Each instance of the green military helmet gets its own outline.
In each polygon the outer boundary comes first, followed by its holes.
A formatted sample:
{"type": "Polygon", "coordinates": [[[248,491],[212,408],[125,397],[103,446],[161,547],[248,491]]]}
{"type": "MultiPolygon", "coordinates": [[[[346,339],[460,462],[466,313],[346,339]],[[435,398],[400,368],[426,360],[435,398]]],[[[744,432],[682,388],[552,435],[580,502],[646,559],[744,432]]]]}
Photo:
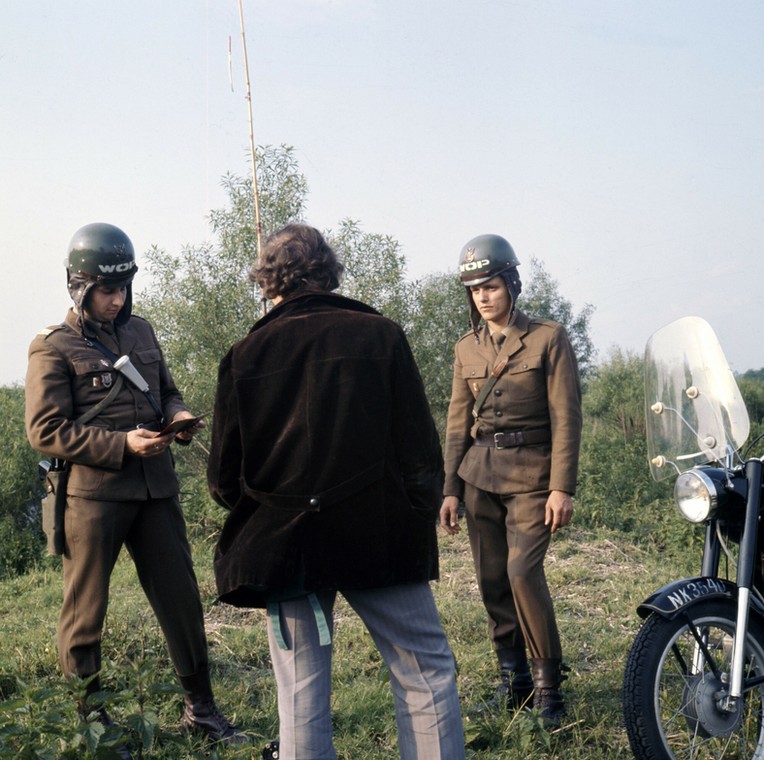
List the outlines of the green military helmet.
{"type": "Polygon", "coordinates": [[[81,278],[114,287],[128,285],[133,279],[138,268],[136,264],[134,248],[128,236],[116,226],[105,223],[91,223],[80,228],[74,235],[69,246],[67,269],[69,277],[81,278]]]}
{"type": "Polygon", "coordinates": [[[460,252],[459,263],[459,276],[462,283],[467,287],[479,285],[510,269],[519,265],[519,261],[513,249],[507,240],[496,234],[484,234],[476,237],[467,242],[460,252]]]}

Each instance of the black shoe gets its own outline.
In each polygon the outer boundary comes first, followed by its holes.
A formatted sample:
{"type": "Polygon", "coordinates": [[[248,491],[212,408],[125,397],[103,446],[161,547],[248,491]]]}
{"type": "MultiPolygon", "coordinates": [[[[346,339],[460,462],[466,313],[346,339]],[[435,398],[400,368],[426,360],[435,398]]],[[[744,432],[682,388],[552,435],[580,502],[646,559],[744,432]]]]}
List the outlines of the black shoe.
{"type": "Polygon", "coordinates": [[[541,718],[548,727],[559,727],[561,724],[566,712],[563,697],[557,689],[539,688],[534,691],[533,706],[534,710],[539,710],[541,718]]]}
{"type": "Polygon", "coordinates": [[[544,723],[550,727],[559,727],[565,714],[564,700],[560,690],[561,683],[568,678],[567,673],[569,669],[561,663],[560,659],[533,659],[531,663],[533,680],[535,687],[533,698],[533,708],[539,711],[544,723]]]}
{"type": "Polygon", "coordinates": [[[263,749],[262,755],[263,760],[278,760],[279,756],[279,741],[274,740],[267,743],[263,749]]]}
{"type": "Polygon", "coordinates": [[[517,674],[512,677],[507,677],[503,674],[503,683],[499,685],[495,691],[493,698],[489,701],[489,705],[495,708],[502,709],[517,710],[531,707],[531,699],[533,692],[533,684],[529,673],[525,674],[517,674]]]}
{"type": "Polygon", "coordinates": [[[232,725],[217,707],[213,699],[209,698],[192,702],[189,698],[184,697],[184,709],[180,722],[182,730],[203,735],[212,741],[227,744],[244,744],[250,742],[250,738],[244,732],[232,725]]]}
{"type": "Polygon", "coordinates": [[[496,651],[502,680],[502,684],[496,690],[493,702],[497,707],[503,706],[507,709],[518,709],[529,706],[534,684],[532,679],[525,648],[521,647],[503,647],[496,651]]]}

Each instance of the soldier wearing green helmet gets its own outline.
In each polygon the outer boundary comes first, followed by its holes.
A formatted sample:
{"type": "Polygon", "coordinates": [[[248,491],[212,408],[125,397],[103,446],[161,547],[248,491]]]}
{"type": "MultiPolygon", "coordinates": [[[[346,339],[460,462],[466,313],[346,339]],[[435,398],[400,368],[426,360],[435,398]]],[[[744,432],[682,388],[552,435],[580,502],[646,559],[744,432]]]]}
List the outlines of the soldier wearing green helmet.
{"type": "Polygon", "coordinates": [[[514,305],[521,291],[521,282],[517,268],[520,263],[511,245],[502,237],[491,233],[474,237],[462,248],[459,259],[459,278],[465,286],[470,312],[470,323],[477,339],[478,327],[480,320],[480,314],[475,304],[471,288],[481,285],[500,275],[508,287],[514,305]]]}
{"type": "MultiPolygon", "coordinates": [[[[169,371],[150,323],[132,314],[132,283],[137,269],[133,245],[125,232],[111,224],[93,223],[80,228],[71,239],[66,262],[67,284],[73,304],[62,323],[42,330],[31,343],[25,392],[27,434],[32,447],[61,466],[50,468],[66,474],[63,546],[52,547],[62,552],[64,595],[58,627],[59,657],[64,676],[85,679],[87,696],[78,706],[83,719],[113,725],[100,701],[101,641],[108,603],[110,576],[122,546],[126,546],[136,566],[141,584],[161,625],[175,670],[186,693],[180,727],[222,742],[239,742],[246,738],[219,711],[212,696],[202,607],[178,495],[179,488],[170,447],[173,442],[188,443],[200,425],[187,409],[169,371]],[[166,423],[192,420],[184,432],[165,431],[166,423]],[[120,368],[130,365],[134,373],[125,376],[120,368]]],[[[118,748],[120,758],[131,758],[128,746],[118,748]]]]}
{"type": "Polygon", "coordinates": [[[480,590],[488,614],[489,632],[497,656],[502,680],[494,700],[511,708],[532,704],[550,724],[559,724],[565,709],[560,684],[564,681],[561,644],[543,564],[552,533],[570,522],[576,482],[582,420],[580,385],[576,359],[564,327],[554,322],[529,316],[516,307],[523,286],[517,268],[520,263],[510,243],[501,236],[491,234],[474,237],[460,250],[459,276],[465,287],[472,330],[456,343],[452,390],[446,430],[444,498],[440,514],[442,527],[451,536],[459,531],[459,502],[464,501],[467,526],[480,590]]]}
{"type": "Polygon", "coordinates": [[[132,283],[138,268],[132,243],[128,236],[119,228],[113,225],[104,223],[91,223],[77,230],[71,240],[66,264],[68,289],[81,320],[85,303],[92,288],[98,286],[120,289],[125,288],[125,302],[114,321],[118,325],[126,323],[132,312],[132,283]]]}

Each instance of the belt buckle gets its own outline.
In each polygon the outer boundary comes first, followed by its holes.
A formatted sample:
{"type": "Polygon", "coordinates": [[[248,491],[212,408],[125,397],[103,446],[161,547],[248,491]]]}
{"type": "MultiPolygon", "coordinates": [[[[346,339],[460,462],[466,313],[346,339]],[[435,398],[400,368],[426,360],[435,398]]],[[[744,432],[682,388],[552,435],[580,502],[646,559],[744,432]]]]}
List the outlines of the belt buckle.
{"type": "Polygon", "coordinates": [[[503,444],[504,432],[497,432],[493,435],[495,447],[497,449],[503,449],[506,447],[500,444],[500,440],[503,444]]]}

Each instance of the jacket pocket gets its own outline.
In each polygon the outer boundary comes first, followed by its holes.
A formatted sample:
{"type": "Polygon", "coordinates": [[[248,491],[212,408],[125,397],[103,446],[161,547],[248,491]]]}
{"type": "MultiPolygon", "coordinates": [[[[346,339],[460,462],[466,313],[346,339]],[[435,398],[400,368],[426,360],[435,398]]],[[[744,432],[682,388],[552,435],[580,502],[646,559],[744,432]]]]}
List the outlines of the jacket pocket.
{"type": "Polygon", "coordinates": [[[103,468],[83,466],[81,465],[71,464],[67,487],[69,494],[85,498],[92,498],[96,492],[100,492],[103,486],[105,471],[103,468]]]}
{"type": "Polygon", "coordinates": [[[152,346],[153,347],[137,348],[133,350],[134,362],[138,370],[155,394],[160,389],[160,370],[162,358],[162,354],[158,347],[152,346]]]}
{"type": "Polygon", "coordinates": [[[483,362],[476,364],[466,364],[462,366],[462,377],[467,383],[474,397],[477,397],[482,387],[485,382],[489,372],[487,363],[483,362]]]}
{"type": "Polygon", "coordinates": [[[75,402],[79,410],[77,416],[93,406],[104,398],[115,381],[117,373],[108,359],[91,356],[76,356],[71,359],[71,364],[75,377],[76,391],[74,392],[75,402]]]}
{"type": "Polygon", "coordinates": [[[95,356],[81,356],[79,357],[73,357],[71,361],[74,372],[77,376],[96,374],[113,371],[112,363],[105,357],[100,358],[95,356]]]}
{"type": "Polygon", "coordinates": [[[148,348],[137,348],[134,352],[138,360],[145,365],[151,364],[160,361],[162,357],[161,351],[155,347],[148,348]]]}
{"type": "Polygon", "coordinates": [[[507,374],[518,375],[527,372],[529,372],[543,368],[544,362],[544,356],[541,354],[531,356],[525,356],[513,363],[509,363],[507,367],[507,374]]]}
{"type": "Polygon", "coordinates": [[[545,357],[541,354],[530,356],[522,357],[507,367],[503,380],[501,388],[508,393],[513,405],[538,412],[548,406],[547,395],[547,384],[545,374],[545,357]]]}

